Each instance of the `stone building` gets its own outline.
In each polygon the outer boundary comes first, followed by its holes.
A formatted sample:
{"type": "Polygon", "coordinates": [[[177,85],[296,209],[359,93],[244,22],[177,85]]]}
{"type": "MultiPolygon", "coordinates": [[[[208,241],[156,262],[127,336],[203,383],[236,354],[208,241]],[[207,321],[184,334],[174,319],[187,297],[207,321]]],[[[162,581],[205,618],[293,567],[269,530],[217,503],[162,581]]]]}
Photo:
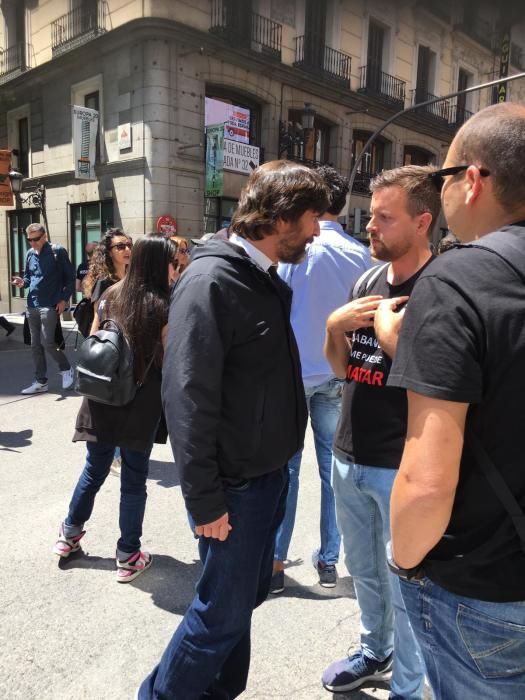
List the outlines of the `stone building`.
{"type": "MultiPolygon", "coordinates": [[[[164,0],[1,0],[0,49],[0,148],[13,151],[12,165],[25,175],[22,196],[13,207],[0,209],[0,312],[22,310],[24,293],[10,286],[9,278],[23,267],[26,247],[23,232],[29,222],[43,220],[41,200],[26,196],[42,186],[51,240],[67,247],[76,266],[81,261],[84,245],[113,224],[136,236],[154,230],[161,215],[176,218],[178,234],[194,238],[227,225],[251,165],[281,156],[311,162],[328,162],[347,175],[370,134],[390,116],[407,106],[500,76],[502,38],[510,32],[510,74],[523,70],[524,12],[507,3],[416,0],[164,0]],[[98,110],[99,120],[93,180],[75,178],[71,105],[98,110]],[[219,135],[216,124],[227,123],[219,135]]],[[[368,181],[376,171],[406,163],[440,163],[456,129],[475,111],[499,98],[491,88],[436,103],[402,117],[385,129],[361,163],[344,219],[348,231],[363,236],[369,204],[368,181]]],[[[525,82],[508,83],[506,99],[524,101],[525,82]]]]}

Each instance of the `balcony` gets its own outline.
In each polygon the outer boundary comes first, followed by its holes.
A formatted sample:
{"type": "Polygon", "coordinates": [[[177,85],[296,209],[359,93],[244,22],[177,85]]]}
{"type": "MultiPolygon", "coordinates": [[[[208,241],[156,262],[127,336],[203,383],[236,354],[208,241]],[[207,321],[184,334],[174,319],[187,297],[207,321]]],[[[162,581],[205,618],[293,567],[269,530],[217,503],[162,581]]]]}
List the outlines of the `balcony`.
{"type": "Polygon", "coordinates": [[[362,93],[389,103],[402,110],[405,100],[405,93],[406,83],[382,71],[373,64],[360,67],[360,85],[358,92],[362,93]]]}
{"type": "Polygon", "coordinates": [[[281,61],[282,36],[282,25],[256,13],[244,11],[240,8],[236,8],[232,0],[212,0],[212,20],[210,32],[220,36],[238,46],[243,46],[262,53],[269,57],[281,61]]]}
{"type": "Polygon", "coordinates": [[[468,110],[463,107],[456,105],[449,105],[449,125],[455,130],[459,129],[468,119],[473,116],[473,112],[468,110]]]}
{"type": "MultiPolygon", "coordinates": [[[[450,102],[443,100],[421,107],[416,110],[417,113],[442,125],[448,125],[450,118],[450,102]]],[[[437,99],[438,96],[422,91],[419,87],[414,90],[411,90],[411,104],[413,105],[433,99],[437,99]]]]}
{"type": "Polygon", "coordinates": [[[20,42],[4,50],[0,50],[0,82],[4,82],[9,79],[15,77],[30,68],[30,59],[32,51],[32,45],[20,42]]]}
{"type": "Polygon", "coordinates": [[[370,183],[375,174],[368,173],[364,172],[357,172],[355,178],[352,189],[353,193],[366,195],[370,196],[370,183]]]}
{"type": "Polygon", "coordinates": [[[350,89],[351,57],[343,52],[331,48],[323,44],[316,44],[312,37],[303,36],[295,38],[296,44],[295,60],[294,66],[322,78],[327,78],[331,81],[339,84],[343,87],[350,89]]]}
{"type": "Polygon", "coordinates": [[[52,57],[58,56],[83,44],[88,42],[106,32],[108,12],[107,1],[98,1],[81,6],[60,17],[52,23],[52,57]]]}

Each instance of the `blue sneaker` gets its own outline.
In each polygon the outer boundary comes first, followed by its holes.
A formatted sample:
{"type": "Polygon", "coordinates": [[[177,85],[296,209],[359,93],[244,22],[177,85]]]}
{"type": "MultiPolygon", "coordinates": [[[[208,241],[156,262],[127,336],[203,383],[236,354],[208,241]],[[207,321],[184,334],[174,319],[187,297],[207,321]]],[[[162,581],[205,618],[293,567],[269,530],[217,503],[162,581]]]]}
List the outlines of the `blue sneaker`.
{"type": "Polygon", "coordinates": [[[359,687],[364,683],[368,681],[386,680],[390,679],[393,660],[392,654],[383,661],[379,662],[366,656],[359,650],[351,656],[342,659],[331,664],[324,672],[322,678],[322,682],[325,689],[333,693],[341,693],[350,691],[359,687]]]}

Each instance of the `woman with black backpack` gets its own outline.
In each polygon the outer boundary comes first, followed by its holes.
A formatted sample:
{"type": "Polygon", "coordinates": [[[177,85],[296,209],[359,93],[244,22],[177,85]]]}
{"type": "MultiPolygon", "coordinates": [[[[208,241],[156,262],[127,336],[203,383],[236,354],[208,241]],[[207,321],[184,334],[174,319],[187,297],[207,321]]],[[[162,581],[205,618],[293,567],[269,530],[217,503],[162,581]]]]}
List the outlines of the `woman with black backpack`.
{"type": "Polygon", "coordinates": [[[159,236],[141,238],[135,245],[127,274],[124,279],[110,287],[103,295],[99,302],[92,332],[106,319],[112,319],[122,330],[133,351],[135,380],[141,384],[131,402],[124,406],[108,405],[84,398],[77,419],[73,441],[86,441],[87,454],[86,464],[74,491],[67,516],[60,527],[59,538],[52,550],[63,559],[80,549],[80,541],[85,533],[83,526],[90,519],[96,495],[108,475],[116,446],[120,447],[122,464],[121,475],[121,493],[119,521],[121,536],[117,543],[117,581],[124,583],[132,581],[152,564],[152,556],[141,550],[140,540],[146,501],[146,483],[150,455],[161,416],[161,371],[163,355],[163,338],[167,328],[169,301],[169,281],[175,274],[177,248],[170,240],[159,236]]]}

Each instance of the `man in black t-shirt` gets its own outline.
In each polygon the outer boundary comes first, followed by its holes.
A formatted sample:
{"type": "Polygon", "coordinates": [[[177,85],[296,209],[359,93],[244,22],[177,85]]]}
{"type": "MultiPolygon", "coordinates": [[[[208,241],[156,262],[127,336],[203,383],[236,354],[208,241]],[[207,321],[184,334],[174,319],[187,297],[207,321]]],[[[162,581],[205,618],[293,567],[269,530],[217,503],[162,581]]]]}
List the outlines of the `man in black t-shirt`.
{"type": "Polygon", "coordinates": [[[327,322],[325,352],[335,374],[346,379],[343,395],[341,416],[334,440],[332,478],[335,497],[338,526],[342,536],[346,563],[352,576],[361,615],[361,645],[355,653],[330,665],[323,674],[323,687],[332,692],[348,692],[368,681],[383,679],[392,674],[392,697],[419,700],[423,697],[424,667],[403,605],[398,579],[388,572],[385,548],[389,538],[389,504],[391,489],[401,457],[406,430],[406,396],[404,390],[386,386],[406,303],[418,276],[432,260],[427,238],[440,209],[439,198],[428,177],[432,169],[428,167],[407,166],[382,173],[372,181],[371,219],[367,227],[372,255],[387,263],[357,283],[353,300],[331,314],[327,322]]]}
{"type": "Polygon", "coordinates": [[[465,245],[442,256],[419,279],[408,307],[388,385],[408,389],[408,429],[402,462],[393,488],[391,510],[392,542],[390,565],[399,574],[406,607],[425,659],[435,699],[495,698],[499,700],[525,698],[525,469],[522,445],[525,413],[525,106],[503,103],[479,111],[460,129],[450,147],[443,169],[430,176],[440,193],[448,226],[465,245]],[[505,490],[510,501],[504,506],[505,490]],[[515,520],[507,512],[513,507],[515,520]]]}
{"type": "Polygon", "coordinates": [[[76,280],[75,289],[77,292],[82,291],[83,287],[83,283],[86,276],[88,272],[92,254],[96,247],[97,243],[95,242],[88,242],[85,246],[86,257],[78,266],[76,272],[76,280]]]}

